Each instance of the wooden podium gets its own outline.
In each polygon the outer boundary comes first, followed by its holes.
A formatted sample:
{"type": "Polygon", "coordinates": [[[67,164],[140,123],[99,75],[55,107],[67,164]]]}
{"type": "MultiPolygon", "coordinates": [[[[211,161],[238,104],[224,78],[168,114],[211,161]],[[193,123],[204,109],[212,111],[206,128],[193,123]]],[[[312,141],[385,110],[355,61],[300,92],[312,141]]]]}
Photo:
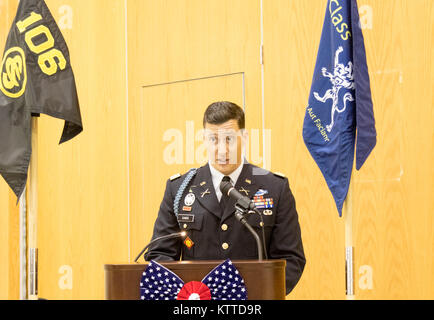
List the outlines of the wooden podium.
{"type": "MultiPolygon", "coordinates": [[[[285,300],[285,272],[286,260],[265,260],[261,261],[253,260],[234,260],[233,263],[244,279],[249,300],[285,300]]],[[[108,300],[140,300],[140,290],[139,285],[142,274],[148,264],[107,264],[104,266],[105,272],[105,298],[108,300]]],[[[176,274],[186,283],[192,281],[201,281],[210,271],[224,261],[182,261],[178,262],[158,262],[176,274]]]]}

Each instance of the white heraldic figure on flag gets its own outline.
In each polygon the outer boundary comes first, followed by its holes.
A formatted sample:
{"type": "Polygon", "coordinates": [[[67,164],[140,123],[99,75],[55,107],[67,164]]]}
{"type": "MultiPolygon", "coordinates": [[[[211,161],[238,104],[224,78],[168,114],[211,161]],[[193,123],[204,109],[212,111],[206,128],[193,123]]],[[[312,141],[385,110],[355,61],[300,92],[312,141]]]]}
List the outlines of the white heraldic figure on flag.
{"type": "Polygon", "coordinates": [[[337,50],[335,54],[335,64],[333,73],[328,72],[326,68],[322,68],[322,72],[323,76],[329,78],[333,86],[332,88],[326,91],[326,93],[322,97],[316,92],[313,93],[315,98],[319,101],[323,103],[332,98],[331,119],[331,123],[325,126],[328,132],[332,131],[334,124],[334,118],[335,112],[341,113],[345,111],[347,106],[346,103],[349,101],[354,101],[353,95],[349,92],[346,93],[343,98],[343,107],[339,108],[339,92],[342,88],[354,90],[355,87],[354,82],[353,69],[353,65],[351,61],[349,61],[346,67],[343,63],[339,63],[339,54],[343,52],[343,47],[340,46],[337,50]]]}

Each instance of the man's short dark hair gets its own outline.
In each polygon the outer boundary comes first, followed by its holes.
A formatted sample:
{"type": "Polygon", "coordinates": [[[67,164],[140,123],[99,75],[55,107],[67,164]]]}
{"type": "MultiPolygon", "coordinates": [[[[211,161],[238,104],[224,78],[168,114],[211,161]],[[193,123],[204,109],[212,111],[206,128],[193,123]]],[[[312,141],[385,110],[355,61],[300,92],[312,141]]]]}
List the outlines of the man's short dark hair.
{"type": "Polygon", "coordinates": [[[231,102],[226,101],[216,102],[211,104],[206,110],[204,114],[203,123],[204,128],[207,123],[217,125],[224,123],[230,120],[236,120],[240,129],[245,129],[245,117],[243,109],[236,104],[231,102]]]}

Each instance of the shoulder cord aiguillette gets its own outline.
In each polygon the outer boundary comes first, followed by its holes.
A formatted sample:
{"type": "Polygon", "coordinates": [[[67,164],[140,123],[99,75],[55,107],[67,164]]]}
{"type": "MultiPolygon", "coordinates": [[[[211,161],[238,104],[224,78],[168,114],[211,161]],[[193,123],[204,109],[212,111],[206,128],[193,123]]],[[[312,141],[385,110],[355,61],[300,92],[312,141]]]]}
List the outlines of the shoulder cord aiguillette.
{"type": "Polygon", "coordinates": [[[174,201],[174,212],[176,217],[178,218],[179,208],[179,204],[182,196],[185,190],[190,182],[196,174],[197,173],[197,169],[195,168],[191,168],[193,169],[190,169],[185,178],[181,184],[176,194],[174,201]]]}

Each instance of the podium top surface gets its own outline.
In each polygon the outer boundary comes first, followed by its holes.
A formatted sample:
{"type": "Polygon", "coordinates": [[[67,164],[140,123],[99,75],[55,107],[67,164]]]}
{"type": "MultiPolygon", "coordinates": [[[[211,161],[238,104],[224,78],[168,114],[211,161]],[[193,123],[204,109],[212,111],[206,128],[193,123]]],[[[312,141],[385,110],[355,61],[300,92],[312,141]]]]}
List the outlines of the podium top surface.
{"type": "MultiPolygon", "coordinates": [[[[199,269],[209,266],[216,266],[220,264],[226,260],[189,260],[187,261],[157,261],[158,263],[171,268],[183,268],[188,267],[188,269],[197,267],[199,269]]],[[[284,260],[261,260],[263,261],[255,260],[231,260],[234,265],[239,266],[248,267],[261,265],[261,268],[280,268],[285,267],[286,261],[284,260]]],[[[105,270],[135,270],[138,268],[142,268],[147,266],[148,262],[143,263],[129,263],[109,264],[105,264],[104,267],[105,270]]]]}

